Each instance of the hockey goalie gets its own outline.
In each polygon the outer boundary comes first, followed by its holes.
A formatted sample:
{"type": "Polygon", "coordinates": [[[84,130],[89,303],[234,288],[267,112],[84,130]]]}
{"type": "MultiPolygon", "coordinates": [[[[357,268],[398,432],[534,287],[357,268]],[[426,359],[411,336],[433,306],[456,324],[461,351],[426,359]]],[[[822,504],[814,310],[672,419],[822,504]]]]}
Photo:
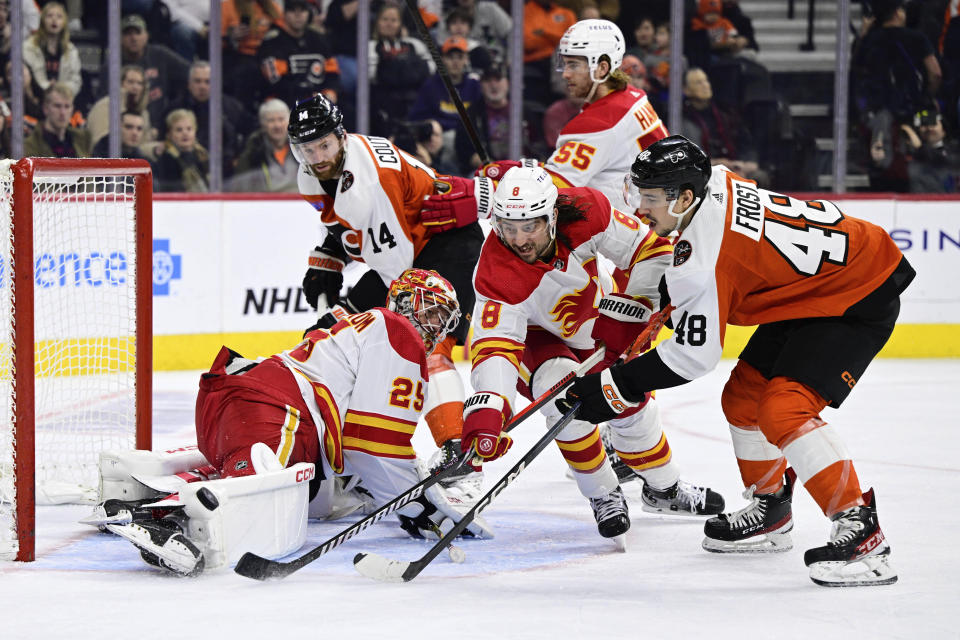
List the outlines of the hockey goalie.
{"type": "MultiPolygon", "coordinates": [[[[428,374],[427,357],[459,320],[459,306],[452,285],[434,271],[409,269],[391,283],[386,307],[341,317],[332,327],[310,331],[296,347],[259,361],[247,360],[224,346],[200,381],[196,410],[197,446],[164,453],[141,451],[115,452],[101,455],[101,502],[83,522],[121,536],[136,545],[145,562],[180,575],[196,575],[204,570],[233,564],[246,551],[278,559],[300,548],[306,539],[307,516],[331,519],[380,506],[421,480],[424,465],[419,465],[411,440],[424,404],[428,374]]],[[[415,537],[438,536],[459,519],[464,504],[437,484],[397,512],[402,528],[415,537]]],[[[481,518],[469,526],[468,533],[481,538],[492,535],[481,518]]]]}

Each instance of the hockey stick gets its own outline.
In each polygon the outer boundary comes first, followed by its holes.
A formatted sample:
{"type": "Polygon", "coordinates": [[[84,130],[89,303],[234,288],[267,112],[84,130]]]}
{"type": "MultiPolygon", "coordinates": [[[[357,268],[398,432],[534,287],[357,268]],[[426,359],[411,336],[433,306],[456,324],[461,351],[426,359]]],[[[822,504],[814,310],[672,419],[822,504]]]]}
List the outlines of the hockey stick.
{"type": "MultiPolygon", "coordinates": [[[[444,479],[465,471],[472,456],[467,454],[450,466],[423,480],[364,518],[300,557],[288,562],[275,561],[247,552],[239,560],[234,571],[239,574],[252,579],[263,580],[270,578],[282,578],[302,568],[405,505],[421,496],[426,489],[444,479]]],[[[576,377],[586,372],[602,360],[604,349],[601,348],[584,361],[576,370],[568,374],[526,407],[515,415],[504,429],[510,431],[547,403],[551,401],[571,384],[576,377]]]]}
{"type": "Polygon", "coordinates": [[[354,566],[361,574],[376,580],[386,582],[408,582],[412,580],[467,527],[492,500],[524,470],[556,437],[569,422],[573,420],[581,404],[578,400],[565,415],[550,428],[547,432],[490,490],[421,558],[413,562],[392,560],[374,553],[358,553],[354,559],[354,566]]]}
{"type": "MultiPolygon", "coordinates": [[[[489,491],[420,559],[413,561],[390,560],[376,553],[358,553],[354,558],[354,567],[363,575],[382,582],[410,582],[463,531],[498,494],[519,475],[528,464],[533,461],[574,417],[581,404],[578,400],[557,423],[489,491]]],[[[674,308],[669,306],[652,316],[647,326],[636,339],[628,351],[627,360],[637,356],[648,347],[674,308]]],[[[573,378],[588,371],[601,360],[605,350],[602,346],[575,371],[564,377],[557,385],[563,384],[563,389],[571,383],[573,378]]]]}
{"type": "Polygon", "coordinates": [[[461,97],[453,84],[439,50],[428,30],[418,9],[416,0],[406,0],[407,6],[411,13],[418,30],[420,38],[428,48],[447,91],[456,108],[462,123],[483,165],[489,164],[491,160],[482,142],[467,113],[461,97]]]}

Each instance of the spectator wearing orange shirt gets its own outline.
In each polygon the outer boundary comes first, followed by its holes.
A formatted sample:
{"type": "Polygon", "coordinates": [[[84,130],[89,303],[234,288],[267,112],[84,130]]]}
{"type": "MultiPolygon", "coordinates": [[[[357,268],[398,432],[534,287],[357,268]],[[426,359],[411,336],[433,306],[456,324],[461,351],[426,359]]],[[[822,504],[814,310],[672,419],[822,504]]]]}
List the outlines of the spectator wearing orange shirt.
{"type": "Polygon", "coordinates": [[[524,9],[524,98],[545,106],[553,101],[550,78],[554,72],[553,57],[560,40],[568,28],[578,21],[574,12],[547,0],[527,0],[524,9]]]}
{"type": "Polygon", "coordinates": [[[739,34],[733,24],[722,15],[722,0],[699,0],[699,8],[698,15],[694,17],[691,23],[692,31],[706,31],[712,52],[719,55],[735,55],[741,52],[748,44],[747,39],[739,34]]]}
{"type": "Polygon", "coordinates": [[[221,24],[221,31],[224,38],[224,67],[226,74],[223,87],[238,97],[249,92],[249,79],[258,77],[260,73],[256,55],[268,31],[274,26],[285,28],[281,5],[274,0],[226,0],[222,3],[221,24]]]}

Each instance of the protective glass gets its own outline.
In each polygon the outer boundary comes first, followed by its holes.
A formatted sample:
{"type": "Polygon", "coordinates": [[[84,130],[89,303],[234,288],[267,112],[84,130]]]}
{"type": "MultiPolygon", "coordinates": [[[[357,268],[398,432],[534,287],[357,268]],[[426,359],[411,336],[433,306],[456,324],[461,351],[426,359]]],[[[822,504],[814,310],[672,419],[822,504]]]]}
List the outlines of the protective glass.
{"type": "Polygon", "coordinates": [[[642,193],[639,188],[633,183],[629,174],[624,177],[623,190],[624,201],[631,207],[635,209],[654,209],[661,208],[668,205],[672,201],[676,199],[676,196],[671,197],[667,190],[659,189],[657,193],[642,193]]]}

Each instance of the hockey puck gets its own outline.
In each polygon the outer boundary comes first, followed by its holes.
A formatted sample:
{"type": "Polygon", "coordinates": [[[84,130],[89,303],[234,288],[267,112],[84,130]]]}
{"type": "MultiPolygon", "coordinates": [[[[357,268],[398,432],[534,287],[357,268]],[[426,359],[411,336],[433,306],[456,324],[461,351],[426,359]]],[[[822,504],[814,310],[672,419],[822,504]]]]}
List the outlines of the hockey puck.
{"type": "Polygon", "coordinates": [[[452,562],[460,564],[464,562],[466,558],[465,552],[458,547],[451,545],[448,548],[448,553],[450,558],[452,562]]]}
{"type": "Polygon", "coordinates": [[[207,510],[212,511],[218,508],[219,502],[214,493],[206,487],[202,487],[197,491],[196,496],[201,505],[203,505],[207,510]]]}

